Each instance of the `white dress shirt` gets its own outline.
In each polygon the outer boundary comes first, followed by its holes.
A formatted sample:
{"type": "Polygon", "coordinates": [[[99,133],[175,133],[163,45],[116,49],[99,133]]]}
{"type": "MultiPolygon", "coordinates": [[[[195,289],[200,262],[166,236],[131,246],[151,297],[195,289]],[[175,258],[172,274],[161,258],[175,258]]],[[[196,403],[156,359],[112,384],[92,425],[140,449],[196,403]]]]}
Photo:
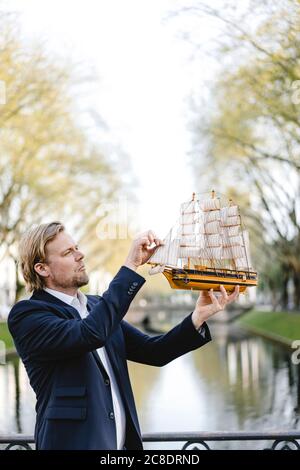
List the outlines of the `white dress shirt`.
{"type": "MultiPolygon", "coordinates": [[[[116,427],[117,449],[122,451],[125,441],[126,420],[124,406],[110,361],[104,346],[96,350],[110,379],[113,405],[116,427]]],[[[75,308],[80,314],[81,318],[85,318],[88,314],[87,307],[87,297],[80,291],[78,291],[77,296],[72,296],[53,289],[44,288],[45,291],[59,299],[65,303],[75,308]]]]}

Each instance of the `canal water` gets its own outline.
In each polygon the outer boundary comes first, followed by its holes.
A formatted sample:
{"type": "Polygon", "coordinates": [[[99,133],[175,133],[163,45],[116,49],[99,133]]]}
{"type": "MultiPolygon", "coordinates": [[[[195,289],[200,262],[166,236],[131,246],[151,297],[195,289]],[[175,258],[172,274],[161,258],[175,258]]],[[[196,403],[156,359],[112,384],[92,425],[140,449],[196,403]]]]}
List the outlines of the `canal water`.
{"type": "MultiPolygon", "coordinates": [[[[176,360],[164,367],[157,368],[129,362],[129,368],[139,416],[142,432],[253,431],[279,431],[300,429],[300,366],[292,363],[293,350],[253,335],[234,325],[218,325],[212,324],[211,329],[213,341],[205,346],[176,360]]],[[[0,434],[20,433],[33,434],[35,419],[35,397],[29,385],[23,365],[16,358],[0,366],[0,434]]],[[[265,441],[248,443],[209,443],[211,448],[265,448],[271,445],[265,441]]],[[[174,448],[181,448],[183,443],[158,444],[150,443],[145,445],[145,449],[174,448]]]]}

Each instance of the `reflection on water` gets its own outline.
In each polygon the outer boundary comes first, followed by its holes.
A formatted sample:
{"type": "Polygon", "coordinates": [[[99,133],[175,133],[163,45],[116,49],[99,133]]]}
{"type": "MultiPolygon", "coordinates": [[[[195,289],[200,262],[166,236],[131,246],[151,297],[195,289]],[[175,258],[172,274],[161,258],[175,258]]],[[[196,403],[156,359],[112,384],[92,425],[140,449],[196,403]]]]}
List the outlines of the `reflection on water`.
{"type": "Polygon", "coordinates": [[[0,434],[20,433],[33,434],[35,419],[35,396],[29,384],[25,370],[21,362],[17,358],[0,367],[0,434]]]}
{"type": "MultiPolygon", "coordinates": [[[[142,432],[227,431],[250,430],[252,431],[300,429],[300,366],[293,365],[291,361],[292,350],[279,346],[264,339],[250,335],[234,326],[216,326],[212,329],[213,341],[204,347],[180,358],[162,368],[157,368],[129,362],[129,368],[141,425],[142,432]]],[[[0,368],[0,434],[19,432],[33,434],[35,418],[35,400],[22,364],[17,359],[0,368]]],[[[147,448],[162,448],[178,447],[178,443],[171,445],[147,444],[147,448]]],[[[253,443],[251,447],[262,445],[253,443]]],[[[231,444],[235,449],[238,444],[231,444]]],[[[222,444],[227,448],[230,444],[222,444]]]]}

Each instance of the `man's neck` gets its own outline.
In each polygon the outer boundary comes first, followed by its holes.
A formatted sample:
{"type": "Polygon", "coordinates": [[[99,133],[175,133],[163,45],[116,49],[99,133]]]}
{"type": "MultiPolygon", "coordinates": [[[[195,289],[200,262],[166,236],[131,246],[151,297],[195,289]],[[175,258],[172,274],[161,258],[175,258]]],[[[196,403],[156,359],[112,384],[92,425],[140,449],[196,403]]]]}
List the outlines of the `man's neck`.
{"type": "Polygon", "coordinates": [[[67,288],[59,286],[48,285],[44,287],[46,287],[50,289],[55,290],[64,294],[66,294],[72,296],[77,296],[78,290],[78,288],[74,287],[67,288]]]}

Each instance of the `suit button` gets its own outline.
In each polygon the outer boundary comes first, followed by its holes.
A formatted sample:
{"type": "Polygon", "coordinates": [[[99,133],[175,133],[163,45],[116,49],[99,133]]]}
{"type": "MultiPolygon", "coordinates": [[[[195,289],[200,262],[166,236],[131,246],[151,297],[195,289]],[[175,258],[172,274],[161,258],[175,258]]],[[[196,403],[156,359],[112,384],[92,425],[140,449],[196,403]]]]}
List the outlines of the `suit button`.
{"type": "Polygon", "coordinates": [[[114,413],[112,412],[109,413],[109,418],[113,420],[114,420],[114,413]]]}
{"type": "Polygon", "coordinates": [[[139,284],[137,282],[133,282],[133,286],[137,286],[139,284]]]}
{"type": "Polygon", "coordinates": [[[110,380],[109,379],[105,379],[104,384],[105,382],[105,385],[109,386],[110,384],[110,380]]]}

